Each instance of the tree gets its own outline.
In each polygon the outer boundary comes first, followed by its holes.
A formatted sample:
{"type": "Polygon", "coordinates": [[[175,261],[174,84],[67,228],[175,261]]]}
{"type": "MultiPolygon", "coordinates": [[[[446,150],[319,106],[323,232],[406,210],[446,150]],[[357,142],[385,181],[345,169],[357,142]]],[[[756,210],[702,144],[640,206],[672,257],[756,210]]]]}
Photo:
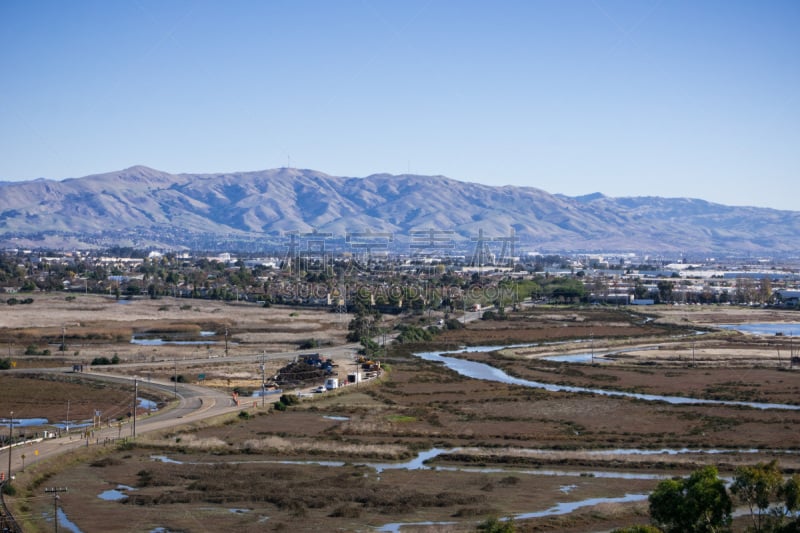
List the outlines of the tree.
{"type": "Polygon", "coordinates": [[[567,278],[559,278],[548,285],[547,289],[553,299],[557,301],[570,302],[582,299],[585,295],[585,289],[583,284],[580,280],[567,278]]]}
{"type": "Polygon", "coordinates": [[[772,529],[769,525],[768,515],[771,502],[776,499],[783,484],[782,476],[776,460],[766,463],[759,463],[754,466],[742,466],[735,470],[731,491],[740,501],[748,506],[752,523],[752,529],[757,532],[765,531],[765,528],[772,529]]]}
{"type": "Polygon", "coordinates": [[[694,472],[687,478],[679,478],[662,481],[649,498],[651,519],[667,533],[714,533],[726,530],[731,521],[732,503],[724,484],[719,478],[717,469],[713,466],[708,466],[694,472]]]}
{"type": "Polygon", "coordinates": [[[674,283],[670,281],[659,281],[657,284],[659,302],[668,302],[672,300],[672,295],[674,287],[674,283]]]}
{"type": "Polygon", "coordinates": [[[766,523],[767,527],[771,527],[774,532],[781,533],[800,533],[800,504],[800,474],[795,474],[785,481],[777,490],[777,496],[782,499],[783,506],[771,509],[770,520],[766,523]],[[783,523],[787,516],[791,520],[787,523],[783,523]]]}
{"type": "Polygon", "coordinates": [[[348,325],[349,332],[347,338],[348,342],[359,342],[365,338],[372,338],[378,334],[378,330],[377,325],[380,320],[381,316],[378,312],[368,313],[360,308],[356,315],[348,325]]]}
{"type": "Polygon", "coordinates": [[[800,509],[800,474],[795,474],[786,481],[779,491],[779,496],[783,497],[786,512],[789,514],[797,513],[800,509]]]}
{"type": "Polygon", "coordinates": [[[648,289],[638,278],[635,283],[634,290],[634,297],[637,299],[644,299],[648,297],[649,293],[648,289]]]}
{"type": "Polygon", "coordinates": [[[772,290],[771,281],[768,276],[765,276],[760,280],[758,289],[759,301],[761,303],[769,303],[772,298],[772,290]]]}
{"type": "Polygon", "coordinates": [[[371,357],[375,357],[381,350],[380,345],[371,338],[367,337],[362,337],[360,340],[362,347],[359,351],[360,354],[371,357]]]}

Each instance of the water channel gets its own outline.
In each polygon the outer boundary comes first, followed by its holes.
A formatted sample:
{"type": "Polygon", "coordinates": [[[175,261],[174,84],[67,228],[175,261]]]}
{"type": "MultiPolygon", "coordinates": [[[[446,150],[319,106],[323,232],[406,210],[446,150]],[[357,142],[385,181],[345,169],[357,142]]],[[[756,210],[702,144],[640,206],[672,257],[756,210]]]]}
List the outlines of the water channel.
{"type": "MultiPolygon", "coordinates": [[[[335,468],[340,468],[349,464],[373,469],[378,475],[389,470],[420,470],[480,473],[507,473],[553,477],[591,477],[617,479],[659,480],[668,478],[668,475],[637,472],[571,470],[503,468],[505,467],[454,466],[428,465],[428,461],[440,456],[464,450],[460,448],[445,449],[441,448],[433,448],[419,452],[414,458],[406,462],[360,463],[355,462],[314,460],[268,460],[225,461],[228,465],[267,464],[298,465],[308,465],[335,468]]],[[[180,461],[165,455],[151,455],[150,459],[154,461],[179,465],[215,465],[219,462],[180,461]]],[[[620,450],[619,454],[630,453],[630,450],[620,450]]],[[[533,453],[540,452],[548,452],[543,450],[528,450],[533,453]]],[[[683,452],[675,449],[676,455],[683,452]]],[[[735,451],[719,453],[736,453],[735,451]]],[[[609,450],[603,452],[614,453],[609,450]]],[[[694,453],[693,450],[685,453],[694,453]]]]}
{"type": "MultiPolygon", "coordinates": [[[[557,392],[586,393],[676,404],[697,404],[741,406],[760,409],[800,410],[800,406],[770,403],[712,400],[696,398],[643,394],[592,388],[556,385],[513,377],[501,370],[490,365],[449,356],[459,352],[422,352],[414,354],[425,360],[439,362],[466,377],[517,385],[557,392]]],[[[494,473],[511,471],[500,467],[428,466],[427,461],[441,455],[458,451],[458,448],[450,449],[433,448],[422,452],[409,461],[402,463],[364,463],[360,465],[372,468],[379,474],[384,471],[392,469],[479,472],[494,473]]],[[[571,502],[561,502],[547,509],[506,517],[502,520],[519,520],[566,514],[581,508],[606,503],[621,503],[647,500],[648,494],[627,494],[621,497],[595,498],[571,502]]],[[[597,471],[583,472],[563,470],[524,470],[514,469],[513,473],[546,476],[590,476],[608,478],[639,479],[664,479],[670,477],[659,474],[597,471]]],[[[748,453],[757,453],[758,449],[734,450],[712,449],[705,450],[684,448],[651,450],[633,449],[603,450],[588,450],[583,453],[600,455],[625,454],[657,455],[748,453]]],[[[457,522],[419,522],[415,523],[393,523],[382,526],[377,531],[388,533],[399,533],[402,527],[448,525],[457,522]]],[[[242,461],[241,463],[270,463],[315,465],[327,467],[341,467],[348,463],[341,461],[256,461],[242,461]]],[[[519,346],[489,346],[465,348],[461,353],[484,352],[519,346]]],[[[563,361],[578,362],[590,362],[593,354],[579,354],[563,361]]],[[[187,464],[162,455],[153,455],[152,460],[178,464],[187,464]]],[[[771,334],[772,329],[752,325],[750,333],[771,334]]],[[[121,493],[117,491],[108,491],[104,499],[114,500],[121,493]]],[[[731,325],[729,329],[743,330],[743,325],[731,325]]],[[[800,329],[797,324],[783,324],[784,327],[800,329]]],[[[347,417],[327,416],[333,420],[343,420],[347,417]]],[[[533,453],[548,453],[544,449],[533,453]]],[[[570,490],[562,490],[566,495],[570,490]]]]}
{"type": "MultiPolygon", "coordinates": [[[[518,475],[553,476],[572,478],[592,477],[610,479],[662,480],[670,478],[672,475],[642,472],[554,470],[493,467],[472,467],[429,465],[428,461],[437,457],[451,453],[463,451],[478,450],[474,448],[434,448],[417,453],[415,457],[405,462],[389,463],[350,463],[343,461],[301,460],[264,460],[230,461],[226,464],[264,464],[311,465],[334,468],[340,468],[350,464],[371,468],[378,474],[388,470],[418,470],[490,473],[505,473],[518,475]]],[[[518,520],[566,514],[582,508],[605,503],[622,503],[646,500],[649,495],[636,493],[619,497],[593,498],[569,502],[560,502],[547,509],[507,516],[502,520],[518,520]]],[[[645,455],[720,454],[757,453],[756,449],[665,449],[655,450],[633,449],[599,450],[582,450],[586,454],[611,455],[641,454],[645,455]]],[[[459,522],[399,522],[382,525],[376,531],[387,533],[399,533],[403,527],[422,526],[452,525],[459,522]]],[[[215,462],[193,462],[176,460],[164,455],[151,455],[150,460],[180,465],[219,464],[215,462]]],[[[124,491],[131,488],[119,485],[116,490],[112,490],[101,493],[98,497],[109,501],[126,496],[124,491]]],[[[550,450],[523,449],[522,452],[545,454],[550,453],[564,453],[550,450]]],[[[565,485],[558,490],[567,495],[576,485],[565,485]]]]}
{"type": "MultiPolygon", "coordinates": [[[[456,354],[460,352],[439,351],[435,352],[420,352],[414,354],[425,360],[442,363],[449,368],[466,377],[509,384],[518,385],[555,392],[587,393],[608,396],[629,398],[646,401],[658,401],[677,405],[694,404],[740,406],[761,409],[800,410],[800,405],[794,405],[774,403],[736,401],[714,400],[687,397],[646,394],[595,388],[558,385],[518,378],[509,375],[500,369],[491,366],[487,364],[453,357],[446,354],[456,354]]],[[[507,348],[503,346],[467,347],[461,353],[487,352],[507,348]]]]}

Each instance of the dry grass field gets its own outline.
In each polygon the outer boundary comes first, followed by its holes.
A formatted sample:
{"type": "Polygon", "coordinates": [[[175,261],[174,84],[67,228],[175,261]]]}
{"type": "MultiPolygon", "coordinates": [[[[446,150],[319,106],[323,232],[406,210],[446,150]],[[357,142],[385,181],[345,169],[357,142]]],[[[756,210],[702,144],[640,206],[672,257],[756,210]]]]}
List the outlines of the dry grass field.
{"type": "Polygon", "coordinates": [[[251,303],[168,298],[156,299],[115,300],[112,296],[78,295],[72,299],[61,293],[36,294],[32,304],[9,306],[0,304],[0,356],[19,359],[21,365],[27,364],[23,354],[30,344],[50,351],[52,355],[72,361],[89,361],[94,358],[116,354],[124,361],[140,361],[218,356],[224,353],[226,329],[228,334],[229,356],[295,350],[304,340],[315,339],[323,345],[342,344],[345,338],[350,317],[322,310],[275,306],[267,308],[251,303]],[[143,336],[183,335],[185,340],[211,342],[215,344],[173,344],[157,346],[130,343],[134,335],[143,336]],[[63,336],[67,351],[59,352],[63,336]]]}
{"type": "MultiPolygon", "coordinates": [[[[377,382],[308,398],[283,413],[259,406],[215,423],[143,436],[132,446],[85,449],[81,457],[39,465],[18,477],[23,490],[13,502],[29,531],[49,531],[52,501],[42,497],[44,486],[70,486],[61,502],[66,515],[84,531],[304,531],[370,531],[394,523],[406,523],[401,532],[472,531],[489,516],[539,515],[515,521],[517,531],[601,531],[648,521],[645,496],[664,477],[685,474],[702,465],[715,463],[726,476],[738,465],[777,459],[786,472],[800,471],[800,411],[717,405],[678,405],[583,393],[553,392],[468,378],[411,354],[433,346],[404,346],[393,349],[384,365],[388,372],[377,382]],[[101,500],[100,493],[123,486],[119,501],[101,500]],[[577,510],[560,514],[555,507],[573,504],[577,510]]],[[[729,332],[694,334],[698,327],[741,320],[790,321],[797,315],[722,308],[706,312],[662,308],[656,321],[626,310],[542,308],[514,314],[507,321],[477,322],[438,337],[445,344],[554,343],[490,353],[463,353],[458,356],[486,362],[514,376],[555,384],[691,397],[798,404],[800,373],[770,355],[787,339],[760,339],[729,332]],[[544,352],[586,351],[588,337],[598,352],[655,345],[659,350],[639,350],[610,362],[592,365],[556,363],[542,359],[544,352]]],[[[276,323],[293,318],[287,309],[260,309],[232,307],[215,313],[211,302],[194,310],[173,309],[175,324],[205,326],[204,317],[214,315],[234,331],[259,336],[270,312],[276,323]]],[[[345,328],[320,320],[319,331],[329,331],[333,343],[345,328]]],[[[140,325],[148,323],[141,308],[133,321],[140,325]]]]}

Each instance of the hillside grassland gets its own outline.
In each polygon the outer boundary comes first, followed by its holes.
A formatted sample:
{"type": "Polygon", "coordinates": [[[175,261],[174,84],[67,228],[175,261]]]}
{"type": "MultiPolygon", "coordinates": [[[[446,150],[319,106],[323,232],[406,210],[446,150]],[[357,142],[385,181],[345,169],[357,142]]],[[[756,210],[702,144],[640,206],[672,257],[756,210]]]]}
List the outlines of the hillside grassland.
{"type": "Polygon", "coordinates": [[[511,225],[521,244],[543,250],[610,250],[622,248],[657,253],[691,250],[695,253],[795,254],[800,245],[800,221],[795,213],[755,207],[727,206],[697,199],[645,197],[614,198],[605,196],[572,198],[529,187],[495,187],[438,176],[376,174],[360,178],[335,177],[315,170],[287,168],[220,174],[173,174],[137,165],[127,169],[72,180],[48,181],[46,193],[38,181],[4,183],[0,204],[3,221],[0,231],[0,244],[5,248],[93,249],[134,240],[143,248],[170,249],[251,249],[253,242],[283,249],[289,242],[284,229],[320,227],[340,238],[368,227],[393,232],[395,242],[403,241],[422,227],[452,228],[458,247],[474,238],[477,226],[488,236],[507,236],[511,225]],[[48,216],[31,217],[23,205],[39,206],[48,216]],[[76,211],[74,198],[80,198],[83,208],[76,211]]]}
{"type": "Polygon", "coordinates": [[[728,332],[695,334],[719,322],[796,320],[796,315],[757,310],[747,315],[722,307],[704,313],[653,308],[651,317],[625,309],[544,307],[511,312],[508,320],[475,322],[437,336],[437,344],[394,346],[382,363],[387,372],[376,382],[303,399],[283,412],[253,406],[216,424],[146,435],[122,447],[93,447],[75,461],[40,463],[18,476],[27,489],[12,501],[30,531],[44,531],[52,527],[41,518],[51,511],[51,501],[39,497],[43,484],[74,487],[61,501],[65,513],[85,532],[106,531],[124,523],[129,531],[150,531],[159,527],[172,531],[368,531],[391,523],[414,523],[401,531],[472,531],[490,516],[544,515],[514,521],[517,531],[600,531],[648,521],[646,496],[664,476],[683,475],[702,465],[714,464],[727,476],[738,466],[777,459],[786,473],[800,471],[800,409],[762,409],[725,405],[679,405],[586,393],[556,392],[463,377],[442,365],[420,359],[413,353],[449,346],[460,357],[485,362],[515,376],[547,383],[675,396],[797,404],[800,391],[798,368],[789,368],[787,339],[761,339],[728,332]],[[598,353],[626,348],[634,354],[597,364],[558,363],[542,359],[545,353],[586,352],[589,342],[598,353]],[[539,343],[497,352],[458,352],[460,344],[539,343]],[[559,504],[579,504],[593,498],[611,499],[561,515],[545,512],[559,504]],[[123,485],[120,501],[103,501],[98,494],[123,485]],[[778,346],[785,351],[782,360],[775,357],[778,346]],[[613,500],[639,494],[626,503],[613,500]]]}

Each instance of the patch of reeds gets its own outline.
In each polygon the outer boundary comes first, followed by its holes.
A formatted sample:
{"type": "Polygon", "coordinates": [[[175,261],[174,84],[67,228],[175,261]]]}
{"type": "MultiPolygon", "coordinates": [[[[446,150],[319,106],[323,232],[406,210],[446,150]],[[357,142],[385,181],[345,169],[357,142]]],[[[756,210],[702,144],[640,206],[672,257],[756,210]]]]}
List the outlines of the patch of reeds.
{"type": "Polygon", "coordinates": [[[340,441],[304,441],[292,440],[276,436],[272,436],[260,439],[247,439],[238,446],[241,451],[247,453],[278,453],[285,454],[290,453],[294,455],[301,454],[334,454],[341,456],[376,458],[397,460],[411,456],[407,447],[389,444],[378,444],[344,443],[340,441]]]}

